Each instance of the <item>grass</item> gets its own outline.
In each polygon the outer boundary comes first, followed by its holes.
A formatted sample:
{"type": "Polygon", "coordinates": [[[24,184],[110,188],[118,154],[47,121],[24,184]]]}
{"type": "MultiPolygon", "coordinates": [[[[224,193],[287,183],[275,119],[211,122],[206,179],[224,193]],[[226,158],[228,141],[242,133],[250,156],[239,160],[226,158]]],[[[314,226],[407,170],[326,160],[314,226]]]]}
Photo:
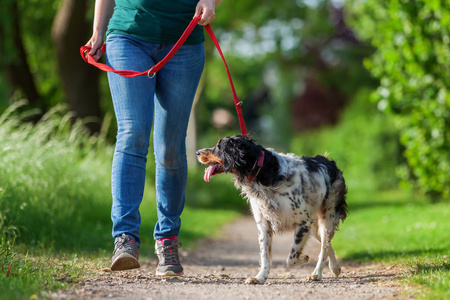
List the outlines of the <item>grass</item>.
{"type": "Polygon", "coordinates": [[[338,239],[341,250],[340,252],[345,258],[362,262],[371,261],[383,261],[408,258],[412,257],[441,256],[448,254],[450,247],[450,241],[447,234],[450,230],[450,205],[446,202],[431,203],[418,196],[411,195],[405,191],[393,190],[380,193],[362,192],[356,191],[349,194],[349,208],[350,212],[349,221],[344,224],[338,239]],[[365,240],[362,246],[360,240],[365,240]]]}
{"type": "Polygon", "coordinates": [[[0,262],[1,266],[0,283],[0,290],[2,293],[2,299],[25,299],[23,298],[35,299],[40,298],[48,292],[66,288],[80,280],[91,273],[92,265],[96,263],[93,261],[89,262],[90,267],[75,256],[70,258],[62,255],[58,258],[46,255],[35,255],[21,254],[13,248],[13,244],[9,243],[3,238],[0,249],[0,262]]]}
{"type": "Polygon", "coordinates": [[[404,281],[410,284],[416,284],[427,287],[419,290],[422,298],[431,299],[450,299],[450,270],[448,260],[450,249],[450,241],[448,237],[450,230],[450,204],[446,201],[433,203],[425,197],[398,190],[379,192],[357,190],[350,193],[348,199],[350,214],[333,241],[337,252],[343,259],[360,262],[385,262],[397,264],[407,271],[404,275],[404,281]]]}
{"type": "Polygon", "coordinates": [[[426,258],[422,257],[416,258],[409,258],[405,265],[410,269],[410,277],[405,279],[406,282],[412,284],[419,284],[428,288],[420,295],[424,298],[431,299],[450,299],[450,293],[449,289],[450,283],[450,265],[448,261],[448,254],[443,256],[433,256],[426,258]]]}

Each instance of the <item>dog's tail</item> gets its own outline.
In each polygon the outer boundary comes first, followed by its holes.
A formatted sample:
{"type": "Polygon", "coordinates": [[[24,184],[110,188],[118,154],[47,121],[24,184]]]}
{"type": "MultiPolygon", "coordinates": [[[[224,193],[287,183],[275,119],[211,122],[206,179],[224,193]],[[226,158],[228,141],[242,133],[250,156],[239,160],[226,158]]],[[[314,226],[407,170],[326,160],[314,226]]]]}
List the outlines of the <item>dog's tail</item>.
{"type": "Polygon", "coordinates": [[[346,201],[347,189],[344,178],[343,177],[341,172],[339,172],[338,179],[336,182],[338,182],[336,193],[336,204],[335,208],[336,216],[337,225],[338,225],[340,220],[342,222],[347,218],[348,212],[348,206],[346,201]]]}

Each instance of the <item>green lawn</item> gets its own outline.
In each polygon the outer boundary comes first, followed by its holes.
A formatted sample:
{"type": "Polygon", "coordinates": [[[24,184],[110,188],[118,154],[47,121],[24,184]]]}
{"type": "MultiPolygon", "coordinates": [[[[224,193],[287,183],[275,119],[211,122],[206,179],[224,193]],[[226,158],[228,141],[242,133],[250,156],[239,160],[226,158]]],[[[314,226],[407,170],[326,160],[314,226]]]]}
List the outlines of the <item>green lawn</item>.
{"type": "Polygon", "coordinates": [[[421,296],[430,299],[450,299],[450,265],[448,259],[450,252],[450,204],[445,201],[433,203],[428,199],[399,190],[380,192],[356,190],[349,193],[348,201],[350,214],[333,241],[338,254],[344,259],[361,262],[388,262],[404,266],[408,273],[404,274],[406,282],[424,285],[426,289],[421,289],[421,296]]]}

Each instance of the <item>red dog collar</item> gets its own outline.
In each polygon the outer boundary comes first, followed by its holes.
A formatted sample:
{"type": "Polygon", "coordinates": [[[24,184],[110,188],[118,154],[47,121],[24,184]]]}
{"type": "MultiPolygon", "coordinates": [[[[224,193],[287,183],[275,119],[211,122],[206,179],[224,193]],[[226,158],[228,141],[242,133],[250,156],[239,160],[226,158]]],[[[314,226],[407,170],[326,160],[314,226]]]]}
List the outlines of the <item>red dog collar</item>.
{"type": "Polygon", "coordinates": [[[258,166],[258,170],[257,170],[255,175],[249,175],[248,179],[249,181],[253,181],[258,175],[260,171],[263,166],[265,155],[264,150],[261,150],[261,154],[258,159],[253,166],[251,171],[252,173],[256,166],[258,166]]]}

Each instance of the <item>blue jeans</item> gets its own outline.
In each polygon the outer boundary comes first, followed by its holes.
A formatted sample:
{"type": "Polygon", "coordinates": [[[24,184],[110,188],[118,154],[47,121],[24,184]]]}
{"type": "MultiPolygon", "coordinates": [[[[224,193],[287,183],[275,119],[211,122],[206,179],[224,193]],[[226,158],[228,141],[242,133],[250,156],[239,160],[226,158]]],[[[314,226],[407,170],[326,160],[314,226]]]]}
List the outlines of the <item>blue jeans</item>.
{"type": "MultiPolygon", "coordinates": [[[[184,207],[187,176],[187,165],[185,141],[189,117],[194,97],[204,67],[204,44],[195,45],[183,45],[168,63],[151,79],[146,76],[128,78],[112,73],[107,73],[118,127],[117,138],[112,167],[112,196],[113,200],[111,214],[113,225],[112,235],[116,238],[123,233],[131,235],[140,243],[139,232],[141,220],[139,209],[143,196],[145,182],[146,166],[150,135],[154,120],[153,138],[156,165],[155,182],[158,220],[154,230],[154,239],[178,236],[181,223],[180,216],[184,207]]],[[[145,71],[159,61],[169,52],[173,45],[148,43],[128,36],[112,34],[107,37],[107,64],[118,70],[126,70],[145,71]]]]}

